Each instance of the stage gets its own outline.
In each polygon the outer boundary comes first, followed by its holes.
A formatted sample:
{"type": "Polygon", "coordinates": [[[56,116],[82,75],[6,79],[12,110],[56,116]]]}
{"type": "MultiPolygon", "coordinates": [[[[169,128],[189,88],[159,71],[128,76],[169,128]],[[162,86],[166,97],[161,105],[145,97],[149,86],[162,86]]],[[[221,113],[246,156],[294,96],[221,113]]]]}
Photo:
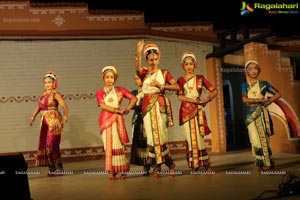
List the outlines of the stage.
{"type": "MultiPolygon", "coordinates": [[[[142,176],[142,167],[132,164],[126,180],[121,180],[109,181],[109,175],[104,170],[104,159],[88,161],[72,162],[64,162],[65,173],[61,176],[47,177],[47,167],[40,167],[28,166],[28,178],[32,200],[72,200],[96,200],[100,199],[111,200],[117,199],[128,200],[176,199],[199,199],[203,200],[218,199],[237,199],[241,200],[260,199],[275,199],[279,190],[279,185],[292,173],[300,175],[300,154],[274,154],[275,160],[278,170],[277,172],[266,172],[260,175],[256,170],[250,149],[238,151],[232,151],[225,153],[210,153],[212,164],[212,172],[208,174],[201,171],[196,174],[191,173],[187,165],[184,154],[180,154],[172,155],[176,164],[176,176],[172,178],[168,176],[168,170],[165,164],[162,168],[161,179],[154,179],[152,170],[149,176],[142,176]],[[261,198],[256,198],[261,194],[261,198]]],[[[300,199],[300,193],[296,195],[281,197],[276,199],[283,199],[293,200],[300,199]]]]}

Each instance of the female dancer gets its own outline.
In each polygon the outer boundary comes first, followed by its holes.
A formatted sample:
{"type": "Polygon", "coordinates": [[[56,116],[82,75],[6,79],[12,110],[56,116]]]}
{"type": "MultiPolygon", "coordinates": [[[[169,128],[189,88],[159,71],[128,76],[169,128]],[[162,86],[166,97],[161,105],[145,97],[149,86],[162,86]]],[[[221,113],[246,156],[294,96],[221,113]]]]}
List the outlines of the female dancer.
{"type": "Polygon", "coordinates": [[[198,67],[198,63],[196,62],[196,58],[193,52],[184,52],[181,59],[181,66],[185,72],[185,76],[178,78],[177,82],[181,88],[178,92],[178,99],[182,101],[181,106],[179,112],[179,121],[183,131],[185,138],[187,146],[187,152],[186,157],[188,165],[194,172],[198,171],[200,167],[205,167],[205,171],[211,171],[210,167],[211,163],[210,159],[206,150],[204,136],[210,134],[210,130],[207,124],[205,111],[204,110],[204,106],[212,100],[217,95],[217,91],[207,79],[202,75],[195,74],[194,70],[198,67]],[[201,99],[201,95],[204,86],[210,93],[205,99],[201,99]]]}
{"type": "Polygon", "coordinates": [[[101,77],[104,83],[104,88],[98,89],[96,92],[96,97],[98,105],[102,109],[99,115],[99,123],[100,133],[102,136],[105,152],[105,170],[111,173],[110,180],[117,180],[117,174],[121,172],[120,179],[125,179],[130,168],[129,163],[127,160],[125,153],[125,148],[124,144],[129,142],[123,115],[128,113],[133,107],[136,103],[137,99],[133,94],[123,87],[119,87],[115,86],[118,75],[117,69],[113,66],[107,66],[102,69],[101,77]],[[130,101],[126,108],[120,108],[123,98],[127,98],[130,101]]]}
{"type": "Polygon", "coordinates": [[[152,166],[154,170],[154,178],[160,178],[159,173],[161,170],[161,166],[163,163],[167,165],[170,171],[169,174],[172,178],[175,174],[174,171],[175,165],[168,149],[168,127],[174,126],[170,99],[163,93],[167,90],[179,90],[179,87],[171,74],[168,70],[161,69],[158,67],[160,59],[160,51],[156,44],[149,44],[145,45],[144,41],[138,41],[137,46],[135,64],[136,73],[143,81],[142,89],[144,96],[142,103],[142,112],[148,147],[149,154],[148,155],[148,164],[152,166]],[[144,49],[143,53],[148,65],[147,67],[141,67],[141,56],[143,48],[144,49]]]}
{"type": "Polygon", "coordinates": [[[142,81],[139,76],[135,75],[135,83],[137,87],[137,89],[133,90],[132,93],[135,94],[138,100],[135,107],[134,108],[134,113],[132,117],[132,135],[133,133],[132,144],[131,149],[130,164],[134,164],[136,165],[143,166],[143,175],[149,175],[149,171],[150,167],[147,163],[148,151],[147,142],[147,138],[145,132],[141,108],[141,105],[144,94],[143,94],[141,86],[142,86],[142,81]]]}
{"type": "Polygon", "coordinates": [[[265,170],[265,167],[267,167],[271,170],[275,170],[275,163],[273,158],[271,149],[269,145],[270,135],[271,137],[274,133],[272,121],[269,113],[266,107],[281,97],[281,95],[278,90],[273,87],[270,83],[264,80],[259,80],[258,77],[261,71],[261,67],[259,66],[257,61],[252,60],[245,63],[245,68],[246,82],[241,84],[242,96],[242,100],[245,105],[245,123],[247,127],[250,140],[254,154],[256,162],[257,170],[260,172],[265,170]],[[271,98],[268,94],[272,95],[271,98]]]}
{"type": "Polygon", "coordinates": [[[31,117],[29,121],[30,126],[32,126],[34,122],[36,116],[40,111],[42,112],[41,116],[40,135],[37,155],[36,158],[36,166],[43,166],[48,165],[49,169],[48,175],[63,174],[63,167],[60,154],[60,149],[61,135],[63,132],[63,125],[67,122],[68,118],[68,108],[60,93],[56,90],[58,85],[57,84],[57,77],[56,73],[52,71],[48,71],[43,77],[44,91],[39,98],[38,104],[31,117]],[[63,108],[64,115],[63,118],[58,109],[58,105],[63,108]]]}

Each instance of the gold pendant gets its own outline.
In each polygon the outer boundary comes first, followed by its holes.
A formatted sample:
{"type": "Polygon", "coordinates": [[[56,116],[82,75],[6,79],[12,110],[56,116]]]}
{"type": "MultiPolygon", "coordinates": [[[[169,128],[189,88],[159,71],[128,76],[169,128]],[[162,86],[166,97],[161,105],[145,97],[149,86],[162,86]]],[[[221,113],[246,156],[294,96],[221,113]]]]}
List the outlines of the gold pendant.
{"type": "Polygon", "coordinates": [[[193,89],[193,87],[188,87],[188,92],[191,93],[193,89]]]}
{"type": "Polygon", "coordinates": [[[108,98],[108,102],[113,102],[113,98],[108,98]]]}

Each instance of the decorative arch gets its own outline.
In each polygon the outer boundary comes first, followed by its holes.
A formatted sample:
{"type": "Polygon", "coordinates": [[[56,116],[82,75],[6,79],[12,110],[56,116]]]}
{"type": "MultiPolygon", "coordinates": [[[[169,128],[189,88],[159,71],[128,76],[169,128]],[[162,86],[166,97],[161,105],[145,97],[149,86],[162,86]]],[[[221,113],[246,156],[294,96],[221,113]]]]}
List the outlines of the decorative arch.
{"type": "MultiPolygon", "coordinates": [[[[281,109],[284,114],[284,118],[285,117],[290,129],[291,129],[289,132],[288,138],[291,138],[300,137],[300,129],[299,120],[295,112],[291,106],[287,101],[282,98],[280,98],[280,99],[276,101],[276,105],[281,109]]],[[[280,115],[283,115],[277,112],[275,108],[270,107],[271,110],[269,111],[276,113],[280,115]]]]}

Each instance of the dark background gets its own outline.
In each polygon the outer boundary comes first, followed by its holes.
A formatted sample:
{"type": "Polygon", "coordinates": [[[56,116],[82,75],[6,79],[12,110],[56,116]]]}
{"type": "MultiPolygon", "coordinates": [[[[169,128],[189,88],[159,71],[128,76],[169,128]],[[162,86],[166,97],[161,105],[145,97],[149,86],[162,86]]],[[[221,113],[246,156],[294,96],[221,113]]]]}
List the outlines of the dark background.
{"type": "MultiPolygon", "coordinates": [[[[59,2],[80,3],[88,3],[89,9],[110,10],[132,10],[143,11],[145,16],[145,23],[161,23],[184,22],[210,22],[214,23],[214,30],[230,29],[240,25],[246,25],[250,28],[268,28],[283,35],[291,36],[292,35],[300,35],[299,27],[300,21],[300,16],[299,12],[300,8],[300,1],[299,3],[298,14],[269,14],[264,10],[256,10],[252,13],[241,16],[240,14],[243,0],[230,0],[226,1],[222,0],[180,1],[181,0],[171,1],[166,1],[150,0],[146,1],[130,0],[72,0],[29,0],[33,3],[55,3],[59,2]]],[[[275,0],[271,1],[267,0],[249,0],[245,2],[250,4],[251,7],[254,3],[287,3],[298,3],[298,0],[275,0]]]]}

